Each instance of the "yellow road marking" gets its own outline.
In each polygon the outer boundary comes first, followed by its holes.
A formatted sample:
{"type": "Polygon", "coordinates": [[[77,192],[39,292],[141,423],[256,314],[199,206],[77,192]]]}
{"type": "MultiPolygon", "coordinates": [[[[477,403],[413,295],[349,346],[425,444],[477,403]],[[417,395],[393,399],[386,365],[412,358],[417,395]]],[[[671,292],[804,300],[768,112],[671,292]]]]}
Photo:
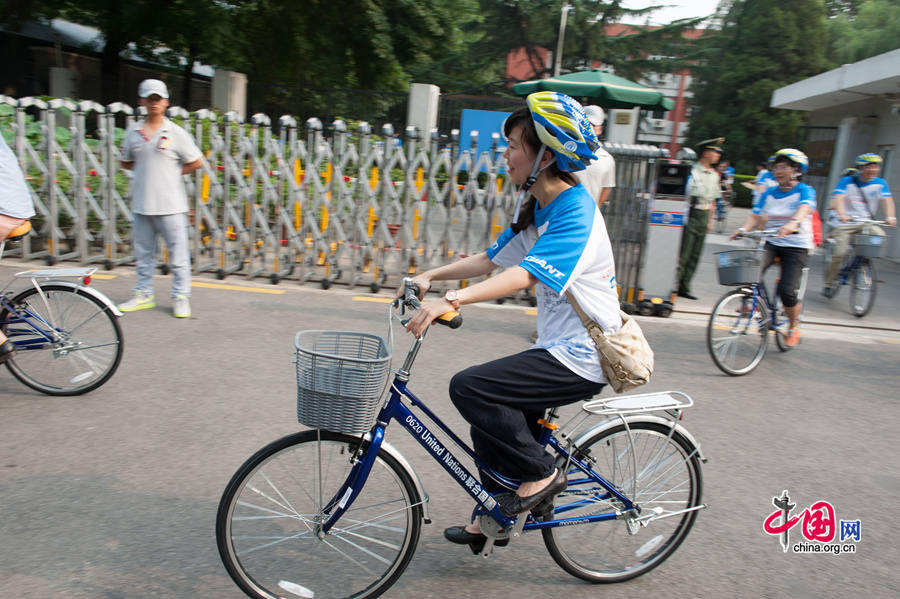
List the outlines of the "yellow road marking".
{"type": "Polygon", "coordinates": [[[537,309],[533,308],[528,308],[525,310],[525,314],[528,315],[537,315],[537,309]]]}
{"type": "Polygon", "coordinates": [[[894,339],[882,338],[878,340],[889,344],[900,344],[900,340],[894,339]]]}
{"type": "Polygon", "coordinates": [[[354,296],[352,299],[355,301],[373,302],[380,303],[390,303],[394,300],[391,298],[380,297],[374,296],[354,296]]]}
{"type": "Polygon", "coordinates": [[[220,284],[200,282],[193,281],[191,285],[194,287],[240,291],[269,294],[283,294],[287,292],[282,289],[271,289],[259,288],[235,285],[220,284]]]}
{"type": "Polygon", "coordinates": [[[93,279],[105,280],[109,280],[117,278],[117,275],[105,274],[96,274],[96,273],[89,276],[93,279]]]}

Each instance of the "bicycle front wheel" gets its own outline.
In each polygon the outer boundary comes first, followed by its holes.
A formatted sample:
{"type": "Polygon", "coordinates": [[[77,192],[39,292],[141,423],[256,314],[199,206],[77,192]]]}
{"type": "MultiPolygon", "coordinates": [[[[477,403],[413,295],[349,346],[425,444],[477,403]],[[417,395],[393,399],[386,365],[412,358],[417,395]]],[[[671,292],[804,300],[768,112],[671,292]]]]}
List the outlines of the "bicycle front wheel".
{"type": "Polygon", "coordinates": [[[9,301],[15,312],[3,309],[0,315],[3,332],[16,344],[16,354],[6,362],[6,366],[16,378],[29,387],[46,394],[63,396],[84,394],[101,386],[114,374],[120,364],[124,347],[121,329],[116,316],[103,301],[75,287],[50,283],[41,286],[40,292],[35,288],[27,289],[9,301]]]}
{"type": "Polygon", "coordinates": [[[409,563],[415,550],[422,524],[422,507],[410,474],[384,449],[380,450],[364,488],[349,509],[329,532],[320,538],[316,527],[329,517],[322,511],[340,489],[355,461],[360,438],[323,431],[305,431],[282,438],[261,449],[240,468],[227,486],[219,506],[216,525],[217,544],[223,563],[236,584],[250,597],[270,599],[285,597],[346,598],[369,598],[378,596],[394,583],[409,563]]]}
{"type": "Polygon", "coordinates": [[[753,370],[763,358],[766,350],[769,321],[765,307],[759,299],[755,302],[751,293],[743,290],[734,290],[726,293],[715,306],[711,315],[707,330],[707,344],[708,350],[716,366],[724,372],[732,376],[743,375],[753,370]]]}
{"type": "Polygon", "coordinates": [[[874,304],[876,293],[876,273],[873,264],[867,259],[862,259],[857,267],[850,273],[850,308],[854,316],[859,317],[863,317],[870,311],[874,304]]]}
{"type": "MultiPolygon", "coordinates": [[[[565,570],[578,578],[597,583],[614,583],[634,578],[656,567],[673,553],[688,534],[695,520],[697,511],[681,511],[701,505],[702,480],[697,450],[683,436],[654,421],[631,423],[628,430],[623,424],[599,433],[578,448],[577,453],[593,463],[593,469],[639,506],[641,515],[657,514],[659,518],[649,521],[645,527],[626,519],[542,529],[544,541],[552,557],[565,570]]],[[[622,509],[624,505],[612,498],[606,489],[586,477],[580,469],[570,468],[569,487],[555,501],[556,518],[575,518],[622,509]]]]}

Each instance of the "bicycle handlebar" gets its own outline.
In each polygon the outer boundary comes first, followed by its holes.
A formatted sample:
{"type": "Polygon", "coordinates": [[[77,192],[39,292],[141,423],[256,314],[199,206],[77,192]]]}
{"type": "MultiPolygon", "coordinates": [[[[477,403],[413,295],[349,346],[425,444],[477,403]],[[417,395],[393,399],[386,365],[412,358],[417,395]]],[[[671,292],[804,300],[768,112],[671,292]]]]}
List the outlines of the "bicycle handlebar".
{"type": "MultiPolygon", "coordinates": [[[[398,298],[395,303],[399,302],[406,308],[410,308],[417,311],[421,306],[421,302],[418,298],[420,288],[408,277],[403,279],[404,290],[402,298],[398,298]]],[[[435,320],[436,323],[446,326],[452,329],[458,328],[462,325],[463,319],[460,313],[455,311],[451,311],[438,316],[435,320]]]]}
{"type": "Polygon", "coordinates": [[[876,220],[868,219],[857,217],[851,217],[850,221],[845,223],[841,222],[835,224],[829,225],[833,228],[849,227],[861,225],[887,225],[886,221],[882,220],[876,220]]]}

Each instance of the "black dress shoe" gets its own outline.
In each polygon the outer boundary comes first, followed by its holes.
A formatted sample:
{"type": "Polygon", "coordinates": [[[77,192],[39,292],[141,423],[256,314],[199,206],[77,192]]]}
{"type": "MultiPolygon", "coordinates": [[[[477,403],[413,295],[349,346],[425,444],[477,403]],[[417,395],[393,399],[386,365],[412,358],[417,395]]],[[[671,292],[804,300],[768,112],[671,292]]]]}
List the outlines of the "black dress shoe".
{"type": "Polygon", "coordinates": [[[688,292],[684,291],[679,291],[677,295],[686,299],[693,300],[697,300],[698,298],[692,294],[688,292]]]}
{"type": "Polygon", "coordinates": [[[540,491],[532,495],[523,498],[515,493],[506,493],[496,496],[501,513],[507,516],[514,516],[518,514],[532,510],[542,505],[545,500],[553,497],[567,488],[567,475],[565,471],[557,469],[555,477],[549,485],[540,491]]]}
{"type": "Polygon", "coordinates": [[[4,363],[10,358],[15,355],[15,345],[12,341],[8,339],[1,344],[0,345],[0,364],[4,363]]]}
{"type": "MultiPolygon", "coordinates": [[[[487,541],[486,535],[479,533],[473,533],[466,531],[465,526],[455,526],[445,529],[444,534],[446,539],[454,543],[468,545],[474,554],[481,553],[487,541]]],[[[497,546],[506,546],[510,540],[508,539],[496,539],[494,545],[497,546]]]]}

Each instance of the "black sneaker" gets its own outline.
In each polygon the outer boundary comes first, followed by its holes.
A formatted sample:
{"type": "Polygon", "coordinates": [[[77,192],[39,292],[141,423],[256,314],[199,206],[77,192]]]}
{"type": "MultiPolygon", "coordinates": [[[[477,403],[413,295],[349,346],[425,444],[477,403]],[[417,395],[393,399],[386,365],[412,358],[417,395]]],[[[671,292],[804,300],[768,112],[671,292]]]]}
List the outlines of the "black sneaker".
{"type": "Polygon", "coordinates": [[[833,288],[827,286],[823,288],[822,293],[823,296],[828,299],[830,299],[834,296],[833,288]]]}

